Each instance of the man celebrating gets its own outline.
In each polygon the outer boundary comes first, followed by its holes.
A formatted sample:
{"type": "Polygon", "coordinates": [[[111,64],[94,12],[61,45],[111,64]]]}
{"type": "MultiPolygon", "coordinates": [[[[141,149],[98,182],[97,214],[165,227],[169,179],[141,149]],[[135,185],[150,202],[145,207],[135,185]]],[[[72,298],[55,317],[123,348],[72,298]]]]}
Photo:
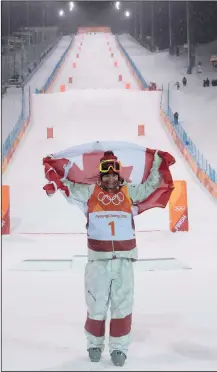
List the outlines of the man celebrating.
{"type": "Polygon", "coordinates": [[[95,184],[78,184],[65,179],[61,185],[51,167],[46,173],[46,177],[51,182],[44,187],[48,195],[52,195],[57,189],[63,190],[66,197],[72,198],[86,204],[88,251],[88,261],[85,271],[85,295],[88,314],[85,325],[85,331],[87,339],[87,349],[89,353],[89,357],[92,362],[98,362],[104,349],[105,333],[105,325],[109,303],[111,312],[109,343],[109,350],[113,364],[117,366],[123,366],[127,357],[128,347],[130,343],[134,286],[133,263],[137,258],[137,253],[134,221],[133,217],[135,213],[134,206],[148,198],[159,186],[161,182],[161,174],[159,170],[162,160],[157,151],[154,153],[152,166],[148,176],[143,184],[128,184],[120,177],[121,165],[117,158],[112,151],[106,151],[100,160],[99,171],[99,181],[95,184]]]}

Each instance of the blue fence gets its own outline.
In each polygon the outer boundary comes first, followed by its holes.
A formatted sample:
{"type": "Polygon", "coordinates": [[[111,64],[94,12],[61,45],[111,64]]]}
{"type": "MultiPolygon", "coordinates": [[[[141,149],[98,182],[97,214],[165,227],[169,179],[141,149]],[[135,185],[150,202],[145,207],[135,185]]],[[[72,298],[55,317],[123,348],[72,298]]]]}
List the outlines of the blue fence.
{"type": "Polygon", "coordinates": [[[33,76],[40,68],[45,59],[47,59],[53,52],[54,51],[58,44],[61,39],[61,37],[60,37],[52,44],[41,54],[40,61],[37,65],[32,71],[25,79],[21,86],[24,87],[33,76]]]}
{"type": "MultiPolygon", "coordinates": [[[[17,122],[12,130],[7,137],[2,146],[2,162],[5,162],[4,161],[13,148],[15,140],[16,140],[23,129],[25,123],[28,119],[30,114],[30,99],[31,95],[30,88],[28,92],[27,90],[26,92],[24,88],[22,88],[22,107],[20,116],[17,122]]],[[[41,93],[46,91],[49,87],[53,80],[65,57],[68,51],[72,44],[73,40],[74,39],[72,39],[69,45],[63,54],[50,75],[47,80],[43,87],[39,90],[37,90],[37,93],[41,93]]]]}
{"type": "Polygon", "coordinates": [[[217,174],[215,170],[209,163],[205,157],[202,152],[199,151],[190,137],[185,130],[180,122],[176,120],[174,120],[174,114],[170,106],[169,99],[170,94],[170,90],[168,88],[168,97],[167,106],[163,108],[163,110],[173,127],[173,128],[177,135],[180,140],[195,161],[198,167],[204,171],[208,176],[212,182],[217,183],[217,174]]]}
{"type": "Polygon", "coordinates": [[[56,65],[54,69],[48,78],[46,82],[42,88],[41,89],[37,89],[35,93],[44,93],[49,88],[52,83],[54,79],[56,74],[61,66],[70,48],[73,42],[74,38],[73,38],[70,43],[66,50],[65,51],[56,65]]]}
{"type": "Polygon", "coordinates": [[[116,40],[121,50],[126,57],[130,63],[130,64],[135,72],[138,78],[141,82],[144,88],[149,88],[149,86],[145,80],[141,73],[136,66],[130,57],[121,44],[121,42],[119,40],[118,36],[116,36],[116,40]]]}
{"type": "MultiPolygon", "coordinates": [[[[214,168],[213,169],[204,156],[197,148],[187,133],[184,129],[179,121],[175,123],[174,118],[174,113],[173,113],[169,103],[169,96],[170,92],[168,88],[167,104],[165,105],[162,104],[163,98],[163,90],[162,92],[161,101],[161,105],[164,112],[171,123],[178,137],[190,154],[195,161],[199,168],[203,170],[214,183],[217,183],[217,173],[214,168]]],[[[148,88],[148,84],[146,82],[138,69],[121,44],[117,36],[116,37],[117,43],[127,58],[131,65],[133,69],[134,69],[144,88],[148,88]]]]}
{"type": "Polygon", "coordinates": [[[17,122],[14,127],[8,135],[2,146],[2,160],[3,162],[11,150],[13,146],[14,142],[17,138],[22,130],[24,125],[28,118],[30,113],[30,88],[29,91],[24,92],[24,89],[22,89],[22,107],[20,116],[17,122]],[[28,99],[26,99],[25,95],[27,95],[28,93],[28,99]]]}

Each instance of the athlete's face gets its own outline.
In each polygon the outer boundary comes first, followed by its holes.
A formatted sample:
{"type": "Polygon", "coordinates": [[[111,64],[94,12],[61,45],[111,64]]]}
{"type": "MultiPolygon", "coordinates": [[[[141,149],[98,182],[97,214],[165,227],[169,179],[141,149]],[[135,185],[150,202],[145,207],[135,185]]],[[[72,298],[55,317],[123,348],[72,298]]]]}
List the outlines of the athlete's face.
{"type": "Polygon", "coordinates": [[[102,183],[105,188],[109,190],[115,189],[118,185],[119,187],[119,178],[118,174],[113,173],[109,173],[102,176],[102,183]]]}

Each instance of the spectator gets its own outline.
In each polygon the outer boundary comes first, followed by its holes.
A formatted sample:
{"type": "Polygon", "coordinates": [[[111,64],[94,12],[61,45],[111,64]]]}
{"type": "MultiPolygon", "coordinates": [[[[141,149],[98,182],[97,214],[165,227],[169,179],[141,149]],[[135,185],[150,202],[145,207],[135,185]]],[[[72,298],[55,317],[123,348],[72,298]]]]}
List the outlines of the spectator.
{"type": "Polygon", "coordinates": [[[149,91],[152,91],[157,89],[156,83],[152,82],[150,82],[149,89],[149,91]]]}
{"type": "Polygon", "coordinates": [[[211,84],[213,85],[211,86],[217,86],[217,79],[213,80],[212,80],[211,84]]]}
{"type": "Polygon", "coordinates": [[[198,62],[197,69],[197,73],[202,73],[202,62],[198,62]]]}
{"type": "Polygon", "coordinates": [[[183,78],[182,82],[184,87],[186,87],[187,83],[187,81],[186,77],[183,77],[183,78]]]}
{"type": "Polygon", "coordinates": [[[209,87],[210,86],[210,82],[208,78],[205,79],[207,80],[203,80],[203,87],[209,87]]]}
{"type": "Polygon", "coordinates": [[[177,81],[175,84],[175,85],[177,88],[178,91],[180,88],[180,83],[177,81]]]}
{"type": "Polygon", "coordinates": [[[174,115],[174,124],[177,125],[178,124],[178,120],[179,116],[178,112],[175,112],[174,115]]]}

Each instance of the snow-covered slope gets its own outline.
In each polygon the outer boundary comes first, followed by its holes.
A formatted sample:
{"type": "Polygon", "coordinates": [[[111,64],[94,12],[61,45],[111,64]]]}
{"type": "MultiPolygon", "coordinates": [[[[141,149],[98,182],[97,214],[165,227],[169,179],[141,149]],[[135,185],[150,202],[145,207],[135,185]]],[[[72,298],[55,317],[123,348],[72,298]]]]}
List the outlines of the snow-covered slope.
{"type": "Polygon", "coordinates": [[[171,152],[178,161],[171,169],[175,179],[186,179],[188,187],[190,229],[188,233],[170,233],[168,209],[153,209],[135,218],[139,256],[141,260],[135,263],[135,303],[133,313],[132,342],[124,371],[145,370],[216,370],[217,356],[217,326],[216,319],[217,309],[216,284],[217,236],[216,232],[217,206],[196,180],[162,125],[159,114],[160,92],[143,92],[138,90],[124,62],[116,48],[114,38],[110,36],[114,53],[118,55],[119,70],[134,89],[127,91],[123,82],[118,82],[118,71],[114,66],[103,35],[93,35],[85,39],[76,71],[72,67],[74,49],[67,58],[50,94],[33,96],[31,121],[27,131],[4,175],[3,182],[10,185],[11,195],[11,218],[12,230],[10,236],[3,236],[3,265],[2,270],[3,286],[2,303],[3,319],[2,323],[3,371],[88,371],[121,370],[112,366],[108,352],[107,343],[101,362],[93,365],[88,360],[84,330],[86,311],[84,299],[84,270],[87,257],[85,218],[79,209],[67,203],[59,192],[49,199],[42,188],[45,182],[41,158],[47,154],[64,149],[69,146],[95,140],[124,140],[171,152]],[[137,137],[137,125],[145,123],[146,137],[137,137]],[[54,127],[54,139],[46,140],[46,129],[49,125],[54,127]],[[77,85],[67,85],[68,79],[73,74],[77,85]],[[59,86],[66,83],[67,89],[66,93],[59,93],[59,86]],[[93,50],[99,50],[97,63],[93,57],[93,50]],[[161,231],[143,232],[149,229],[156,229],[161,231]],[[88,89],[85,89],[83,75],[88,89]],[[95,89],[89,89],[93,83],[95,89]]]}
{"type": "Polygon", "coordinates": [[[217,53],[217,41],[196,47],[196,66],[199,61],[203,63],[203,69],[201,74],[197,74],[195,67],[191,75],[187,75],[188,56],[186,51],[182,47],[179,57],[169,55],[168,50],[152,53],[144,48],[131,36],[127,34],[119,35],[119,40],[142,74],[147,83],[154,80],[161,88],[162,84],[166,90],[169,82],[171,87],[170,101],[171,109],[175,112],[179,112],[179,119],[196,146],[204,155],[213,168],[217,169],[217,86],[206,88],[203,87],[203,79],[209,78],[210,83],[212,79],[217,79],[217,71],[210,62],[210,56],[217,53]],[[187,79],[187,87],[182,87],[182,80],[185,75],[187,79]],[[178,80],[181,84],[181,88],[179,92],[174,85],[178,80]]]}

